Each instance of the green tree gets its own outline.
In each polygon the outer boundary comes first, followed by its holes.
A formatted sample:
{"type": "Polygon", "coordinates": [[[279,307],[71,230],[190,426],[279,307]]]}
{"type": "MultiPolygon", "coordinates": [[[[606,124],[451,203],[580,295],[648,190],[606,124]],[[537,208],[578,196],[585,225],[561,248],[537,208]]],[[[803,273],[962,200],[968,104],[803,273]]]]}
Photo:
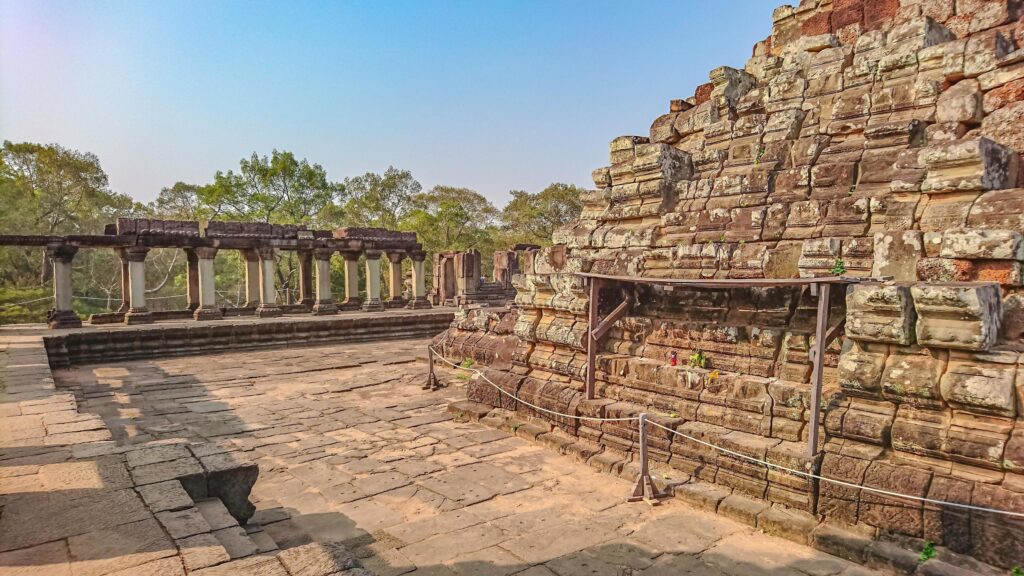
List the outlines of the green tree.
{"type": "Polygon", "coordinates": [[[411,199],[420,192],[422,188],[409,171],[389,167],[382,175],[369,172],[361,176],[346,179],[344,183],[350,198],[344,208],[344,223],[353,226],[366,226],[396,229],[409,209],[411,199]]]}
{"type": "Polygon", "coordinates": [[[412,196],[409,202],[409,209],[399,225],[400,229],[416,232],[419,240],[427,251],[463,250],[473,248],[479,249],[489,247],[492,232],[497,222],[498,210],[484,197],[471,189],[446,186],[436,186],[429,191],[412,196]]]}
{"type": "Polygon", "coordinates": [[[217,172],[211,184],[199,187],[194,191],[208,217],[224,217],[276,223],[304,223],[313,227],[331,227],[340,216],[340,206],[345,194],[344,184],[329,181],[325,171],[319,164],[310,164],[306,159],[298,160],[293,153],[275,149],[270,156],[260,156],[254,152],[250,158],[241,160],[239,171],[217,172]]]}
{"type": "Polygon", "coordinates": [[[200,186],[179,181],[172,186],[163,188],[157,197],[150,206],[150,211],[154,216],[167,219],[198,220],[211,217],[211,209],[203,203],[199,196],[200,186]]]}
{"type": "MultiPolygon", "coordinates": [[[[104,225],[121,216],[128,216],[141,210],[129,197],[110,190],[107,177],[95,155],[68,149],[59,146],[5,141],[0,152],[0,229],[13,233],[50,235],[102,233],[104,225]]],[[[0,247],[0,280],[6,289],[5,293],[10,301],[24,301],[44,290],[50,276],[51,266],[40,248],[0,247]]],[[[107,279],[119,273],[120,267],[110,251],[84,250],[75,258],[75,271],[85,271],[74,276],[76,294],[99,301],[83,300],[75,303],[85,312],[104,309],[94,302],[104,302],[106,295],[91,278],[107,279]]],[[[38,321],[51,303],[43,301],[25,308],[22,321],[38,321]]]]}
{"type": "Polygon", "coordinates": [[[502,227],[513,241],[551,245],[553,232],[579,218],[582,208],[580,194],[585,190],[572,184],[553,183],[539,193],[533,193],[517,190],[511,191],[512,198],[502,211],[501,216],[502,227]]]}

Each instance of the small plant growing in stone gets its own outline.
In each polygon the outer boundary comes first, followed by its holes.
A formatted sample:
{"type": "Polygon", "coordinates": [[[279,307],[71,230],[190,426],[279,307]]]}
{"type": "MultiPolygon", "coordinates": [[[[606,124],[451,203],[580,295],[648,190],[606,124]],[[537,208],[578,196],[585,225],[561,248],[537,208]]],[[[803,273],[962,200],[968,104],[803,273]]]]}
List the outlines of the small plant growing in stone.
{"type": "Polygon", "coordinates": [[[924,546],[918,557],[918,563],[920,564],[925,562],[935,557],[936,555],[936,551],[935,546],[933,542],[929,540],[930,541],[926,541],[924,546]]]}
{"type": "Polygon", "coordinates": [[[460,363],[460,367],[468,369],[472,367],[475,363],[473,359],[471,358],[466,358],[460,363]]]}
{"type": "Polygon", "coordinates": [[[1011,576],[1024,576],[1024,569],[1023,569],[1018,566],[1014,566],[1011,571],[1011,576]]]}
{"type": "Polygon", "coordinates": [[[703,351],[699,349],[697,349],[690,353],[688,360],[690,367],[705,368],[707,364],[707,358],[703,351]]]}
{"type": "Polygon", "coordinates": [[[832,275],[836,276],[840,276],[846,272],[845,263],[841,258],[837,257],[834,262],[832,267],[829,271],[832,275]]]}

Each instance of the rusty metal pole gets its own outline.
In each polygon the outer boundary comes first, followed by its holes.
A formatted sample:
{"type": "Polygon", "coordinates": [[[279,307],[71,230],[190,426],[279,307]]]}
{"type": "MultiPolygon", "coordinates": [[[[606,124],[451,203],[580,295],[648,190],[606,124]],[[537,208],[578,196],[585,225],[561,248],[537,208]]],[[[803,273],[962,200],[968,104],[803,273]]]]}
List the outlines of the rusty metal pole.
{"type": "Polygon", "coordinates": [[[421,388],[424,390],[430,390],[439,388],[434,369],[434,360],[433,358],[434,352],[429,344],[427,347],[428,369],[428,376],[426,384],[421,388]]]}
{"type": "Polygon", "coordinates": [[[812,286],[818,288],[818,301],[815,332],[815,341],[811,353],[813,368],[811,380],[811,401],[810,428],[808,436],[808,456],[813,458],[818,451],[818,447],[823,369],[829,315],[830,283],[812,284],[812,286]]]}
{"type": "Polygon", "coordinates": [[[649,461],[647,441],[647,413],[640,413],[639,420],[640,472],[632,494],[627,500],[631,502],[643,500],[653,504],[659,503],[657,499],[664,496],[657,491],[649,471],[649,461]]]}
{"type": "Polygon", "coordinates": [[[596,396],[596,367],[597,343],[594,331],[598,323],[599,298],[600,290],[600,281],[596,278],[590,278],[588,310],[587,345],[587,368],[585,386],[587,400],[594,400],[596,396]]]}

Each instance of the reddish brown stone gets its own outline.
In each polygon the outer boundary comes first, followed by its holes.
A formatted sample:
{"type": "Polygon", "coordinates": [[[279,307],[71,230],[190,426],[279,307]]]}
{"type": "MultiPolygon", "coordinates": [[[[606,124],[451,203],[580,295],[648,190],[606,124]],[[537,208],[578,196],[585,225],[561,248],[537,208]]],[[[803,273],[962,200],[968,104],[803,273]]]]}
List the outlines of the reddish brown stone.
{"type": "Polygon", "coordinates": [[[828,11],[824,12],[819,12],[813,15],[804,21],[801,26],[801,32],[807,36],[815,36],[824,34],[828,34],[832,32],[832,12],[828,11]]]}
{"type": "Polygon", "coordinates": [[[1024,78],[1020,78],[1007,83],[986,93],[983,102],[983,108],[986,113],[990,113],[1003,107],[1011,103],[1024,100],[1024,78]]]}
{"type": "MultiPolygon", "coordinates": [[[[957,552],[963,553],[969,551],[971,543],[970,515],[968,511],[954,507],[926,504],[924,515],[924,538],[957,552]]],[[[933,480],[927,496],[932,499],[965,504],[970,504],[973,484],[963,480],[937,476],[933,480]]]]}
{"type": "Polygon", "coordinates": [[[837,8],[833,11],[831,19],[831,25],[834,30],[838,30],[852,24],[862,24],[864,12],[862,4],[858,2],[846,8],[841,9],[837,8]]]}
{"type": "Polygon", "coordinates": [[[1002,260],[986,260],[982,261],[973,261],[972,276],[971,280],[985,282],[994,282],[1004,285],[1019,285],[1021,280],[1021,272],[1020,263],[1016,261],[1002,260]]]}
{"type": "Polygon", "coordinates": [[[873,30],[882,28],[885,23],[893,19],[897,14],[899,7],[899,0],[865,0],[864,5],[864,25],[867,30],[873,30]]]}
{"type": "MultiPolygon", "coordinates": [[[[971,530],[974,555],[981,560],[1001,567],[1008,568],[1019,563],[1024,556],[1024,520],[991,513],[973,512],[971,520],[971,530]]],[[[978,483],[973,490],[972,505],[988,508],[1019,512],[1024,512],[1024,494],[1009,491],[993,485],[978,483]]]]}
{"type": "MultiPolygon", "coordinates": [[[[923,531],[922,503],[918,501],[893,498],[872,492],[864,491],[861,497],[860,519],[869,524],[895,533],[918,537],[922,537],[923,531]]],[[[904,466],[895,465],[885,462],[873,462],[865,474],[864,486],[905,494],[911,496],[924,497],[927,492],[931,477],[930,471],[904,466]]]]}
{"type": "Polygon", "coordinates": [[[713,83],[706,83],[697,87],[694,95],[695,105],[699,105],[710,100],[710,97],[714,87],[713,83]]]}

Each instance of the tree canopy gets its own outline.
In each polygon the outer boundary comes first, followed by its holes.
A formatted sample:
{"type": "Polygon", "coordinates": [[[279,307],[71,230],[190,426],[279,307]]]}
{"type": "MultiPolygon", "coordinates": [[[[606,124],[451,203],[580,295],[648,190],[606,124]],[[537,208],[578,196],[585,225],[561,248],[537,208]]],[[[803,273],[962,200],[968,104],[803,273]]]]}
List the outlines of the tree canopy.
{"type": "Polygon", "coordinates": [[[522,242],[545,245],[550,244],[553,233],[559,228],[568,224],[579,217],[582,207],[580,195],[585,190],[575,185],[560,183],[554,183],[538,193],[531,193],[519,190],[510,191],[512,198],[502,211],[501,218],[505,229],[522,242]]]}

